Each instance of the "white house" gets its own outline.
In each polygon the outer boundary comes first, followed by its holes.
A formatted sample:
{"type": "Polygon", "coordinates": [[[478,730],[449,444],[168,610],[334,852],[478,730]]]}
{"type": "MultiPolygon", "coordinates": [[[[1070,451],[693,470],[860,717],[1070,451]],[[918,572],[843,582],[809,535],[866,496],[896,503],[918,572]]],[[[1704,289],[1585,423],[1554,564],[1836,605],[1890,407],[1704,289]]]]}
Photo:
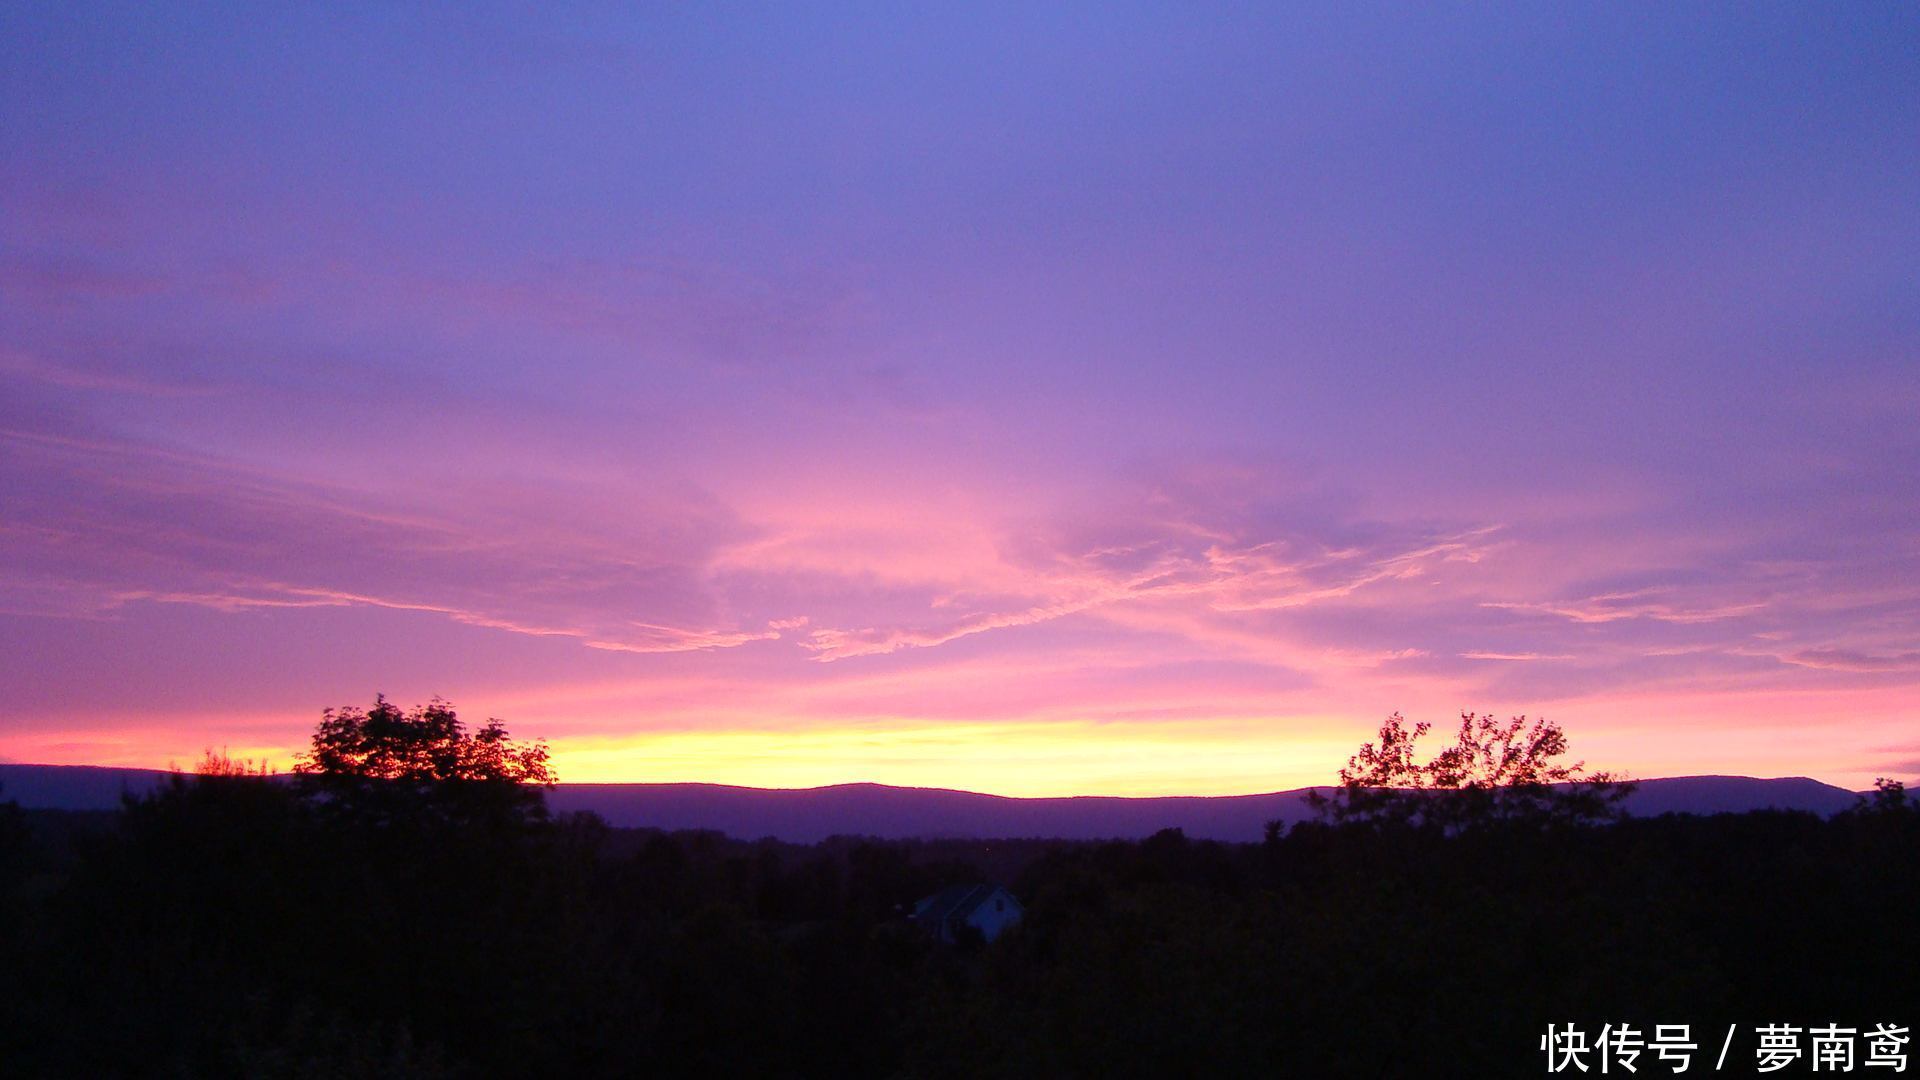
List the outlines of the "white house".
{"type": "Polygon", "coordinates": [[[953,885],[919,901],[910,917],[941,941],[951,943],[957,942],[969,926],[989,943],[1022,918],[1023,906],[1005,887],[989,884],[953,885]]]}

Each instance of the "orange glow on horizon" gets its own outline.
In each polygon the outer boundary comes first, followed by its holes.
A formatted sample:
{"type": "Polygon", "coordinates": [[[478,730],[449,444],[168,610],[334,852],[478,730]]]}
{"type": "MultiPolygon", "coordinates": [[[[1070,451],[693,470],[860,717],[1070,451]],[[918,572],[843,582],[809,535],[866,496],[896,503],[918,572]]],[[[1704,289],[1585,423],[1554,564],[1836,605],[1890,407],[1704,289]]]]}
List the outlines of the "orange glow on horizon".
{"type": "MultiPolygon", "coordinates": [[[[803,788],[858,782],[971,791],[1015,797],[1217,795],[1255,794],[1332,783],[1348,756],[1377,729],[1378,719],[1355,720],[1330,713],[1280,718],[1251,711],[1233,716],[1186,716],[1174,721],[1022,718],[975,721],[881,718],[850,724],[793,715],[783,727],[723,714],[716,729],[657,720],[644,732],[612,715],[509,722],[515,737],[529,741],[545,737],[562,783],[710,783],[765,788],[803,788]]],[[[1889,690],[1848,694],[1792,693],[1638,696],[1631,700],[1566,702],[1533,712],[1559,721],[1572,737],[1571,760],[1640,778],[1694,774],[1803,775],[1858,791],[1888,770],[1872,765],[1865,750],[1898,742],[1911,728],[1889,690]],[[1765,738],[1753,737],[1760,715],[1778,713],[1765,738]],[[1837,744],[1832,735],[1844,721],[1851,745],[1837,744]]],[[[305,741],[276,741],[270,732],[304,732],[308,718],[262,716],[217,727],[181,718],[165,724],[60,731],[56,737],[11,740],[0,760],[29,763],[191,770],[207,749],[290,772],[305,741]],[[181,732],[199,729],[205,737],[182,739],[181,732]]],[[[1451,738],[1451,714],[1405,707],[1406,716],[1435,724],[1420,751],[1429,755],[1451,738]]]]}
{"type": "Polygon", "coordinates": [[[1018,797],[1093,795],[1220,795],[1271,792],[1326,782],[1323,761],[1343,761],[1352,748],[1343,740],[1274,732],[1261,739],[1224,731],[1209,734],[1082,722],[1038,724],[968,724],[770,731],[668,732],[617,738],[571,738],[552,743],[555,764],[564,781],[580,783],[651,782],[707,782],[766,788],[802,788],[854,782],[963,790],[1018,797]]]}

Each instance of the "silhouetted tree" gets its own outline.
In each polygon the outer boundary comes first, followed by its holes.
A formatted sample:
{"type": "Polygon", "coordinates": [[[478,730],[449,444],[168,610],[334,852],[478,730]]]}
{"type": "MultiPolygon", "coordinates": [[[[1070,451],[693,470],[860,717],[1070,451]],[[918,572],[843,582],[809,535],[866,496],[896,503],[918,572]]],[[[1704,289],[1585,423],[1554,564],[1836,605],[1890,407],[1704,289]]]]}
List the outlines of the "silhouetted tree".
{"type": "Polygon", "coordinates": [[[204,778],[244,778],[263,779],[272,775],[272,771],[266,759],[232,758],[224,748],[217,752],[208,747],[194,770],[196,776],[204,778]]]}
{"type": "Polygon", "coordinates": [[[556,782],[544,742],[516,743],[499,720],[491,719],[477,731],[469,732],[448,702],[438,699],[407,712],[378,695],[372,709],[326,709],[313,735],[310,751],[299,758],[294,769],[309,794],[318,794],[326,804],[351,815],[377,820],[422,815],[464,822],[485,818],[545,817],[543,789],[556,782]]]}
{"type": "Polygon", "coordinates": [[[1876,779],[1874,792],[1860,795],[1853,806],[1835,815],[1834,821],[1848,829],[1859,842],[1868,846],[1858,853],[1861,858],[1876,859],[1910,857],[1915,854],[1914,841],[1920,839],[1920,801],[1911,796],[1902,782],[1885,777],[1876,779]]]}
{"type": "Polygon", "coordinates": [[[1854,806],[1843,812],[1843,816],[1854,818],[1866,817],[1897,818],[1914,812],[1915,804],[1907,794],[1904,783],[1893,779],[1882,777],[1875,780],[1875,792],[1870,795],[1861,795],[1854,806]]]}
{"type": "Polygon", "coordinates": [[[1502,723],[1489,714],[1463,713],[1455,743],[1423,763],[1415,757],[1416,743],[1432,726],[1424,721],[1410,728],[1397,712],[1382,725],[1378,742],[1365,742],[1340,773],[1340,786],[1328,794],[1313,790],[1307,799],[1322,821],[1436,826],[1451,832],[1476,824],[1516,820],[1577,825],[1619,818],[1619,805],[1634,785],[1608,772],[1585,774],[1584,763],[1559,763],[1569,746],[1562,728],[1541,718],[1530,722],[1523,715],[1502,723]]]}

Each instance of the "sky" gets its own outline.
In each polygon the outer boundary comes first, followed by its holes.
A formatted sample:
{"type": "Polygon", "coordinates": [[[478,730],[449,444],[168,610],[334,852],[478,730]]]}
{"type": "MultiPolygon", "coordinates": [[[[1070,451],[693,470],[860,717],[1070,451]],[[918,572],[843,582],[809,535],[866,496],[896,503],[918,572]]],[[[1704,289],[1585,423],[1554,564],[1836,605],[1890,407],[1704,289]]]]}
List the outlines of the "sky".
{"type": "Polygon", "coordinates": [[[1636,775],[1804,775],[1855,788],[1920,774],[1920,14],[1913,4],[1481,5],[1426,9],[1358,4],[143,5],[6,2],[0,26],[0,761],[166,767],[216,748],[289,767],[324,708],[433,698],[548,743],[562,781],[702,781],[786,787],[866,780],[1022,795],[1246,793],[1326,783],[1391,712],[1447,729],[1464,710],[1548,717],[1589,765],[1636,775]]]}

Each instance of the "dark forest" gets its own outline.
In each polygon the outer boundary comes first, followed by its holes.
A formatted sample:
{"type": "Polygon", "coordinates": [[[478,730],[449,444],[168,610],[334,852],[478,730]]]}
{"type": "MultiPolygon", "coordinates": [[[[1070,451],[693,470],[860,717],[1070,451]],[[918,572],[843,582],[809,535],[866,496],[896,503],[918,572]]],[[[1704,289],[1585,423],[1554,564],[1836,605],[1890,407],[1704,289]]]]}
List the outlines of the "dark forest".
{"type": "Polygon", "coordinates": [[[234,774],[187,777],[112,814],[5,810],[0,1058],[12,1076],[957,1076],[1542,1074],[1546,1025],[1690,1024],[1705,1072],[1728,1024],[1739,1024],[1734,1074],[1751,1065],[1755,1024],[1909,1024],[1920,1011],[1910,960],[1920,952],[1920,811],[1894,786],[1838,817],[1772,812],[1577,825],[1498,820],[1456,829],[1362,822],[1300,825],[1256,845],[1193,841],[1172,830],[1139,842],[833,840],[812,846],[608,827],[588,815],[548,818],[537,798],[482,814],[354,814],[283,779],[234,774]],[[938,944],[904,917],[915,899],[954,882],[1003,881],[1028,905],[1025,921],[993,943],[938,944]]]}

